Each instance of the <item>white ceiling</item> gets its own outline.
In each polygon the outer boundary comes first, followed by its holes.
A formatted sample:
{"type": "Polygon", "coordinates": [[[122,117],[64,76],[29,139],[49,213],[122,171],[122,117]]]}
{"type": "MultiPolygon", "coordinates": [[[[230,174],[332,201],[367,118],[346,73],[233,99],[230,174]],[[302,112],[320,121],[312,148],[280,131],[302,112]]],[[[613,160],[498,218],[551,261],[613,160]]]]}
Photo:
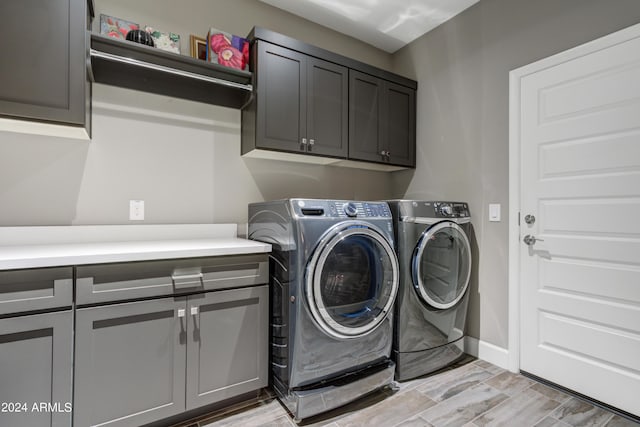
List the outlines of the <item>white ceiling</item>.
{"type": "Polygon", "coordinates": [[[392,53],[479,1],[480,0],[261,0],[263,2],[297,15],[311,21],[356,38],[386,51],[392,53]]]}

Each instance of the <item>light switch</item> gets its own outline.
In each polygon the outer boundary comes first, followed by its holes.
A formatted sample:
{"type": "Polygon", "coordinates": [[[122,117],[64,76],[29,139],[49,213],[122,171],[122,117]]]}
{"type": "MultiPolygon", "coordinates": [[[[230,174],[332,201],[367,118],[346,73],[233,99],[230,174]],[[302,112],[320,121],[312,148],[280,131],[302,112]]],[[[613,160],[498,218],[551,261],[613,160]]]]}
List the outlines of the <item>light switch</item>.
{"type": "Polygon", "coordinates": [[[501,220],[501,205],[499,204],[489,204],[489,221],[492,222],[500,222],[501,220]]]}

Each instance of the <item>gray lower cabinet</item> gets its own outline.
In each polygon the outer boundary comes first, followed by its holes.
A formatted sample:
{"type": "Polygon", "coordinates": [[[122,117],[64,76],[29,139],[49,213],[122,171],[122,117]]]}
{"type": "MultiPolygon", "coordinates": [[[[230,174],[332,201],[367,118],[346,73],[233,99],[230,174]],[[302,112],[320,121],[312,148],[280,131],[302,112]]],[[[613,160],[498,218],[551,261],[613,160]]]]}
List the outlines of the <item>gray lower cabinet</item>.
{"type": "Polygon", "coordinates": [[[0,319],[0,406],[0,426],[22,427],[71,426],[72,396],[72,340],[73,314],[71,310],[29,315],[0,319]]]}
{"type": "Polygon", "coordinates": [[[74,426],[122,426],[141,425],[267,386],[268,287],[264,286],[251,287],[77,309],[76,325],[74,426]]]}
{"type": "Polygon", "coordinates": [[[237,289],[189,296],[187,300],[187,312],[189,319],[187,346],[187,381],[186,388],[187,410],[196,408],[265,387],[268,382],[268,285],[237,289]]]}
{"type": "Polygon", "coordinates": [[[0,50],[2,57],[0,68],[0,117],[34,120],[88,128],[90,117],[90,83],[87,77],[86,67],[88,51],[86,30],[89,22],[90,8],[87,0],[59,0],[53,1],[31,0],[1,0],[0,5],[0,15],[3,19],[0,28],[0,50]]]}
{"type": "Polygon", "coordinates": [[[184,309],[184,302],[178,303],[172,297],[153,300],[79,309],[76,311],[74,411],[74,426],[93,426],[97,425],[120,426],[140,425],[183,412],[185,408],[184,390],[185,370],[185,348],[187,333],[185,319],[178,318],[178,309],[184,309]]]}

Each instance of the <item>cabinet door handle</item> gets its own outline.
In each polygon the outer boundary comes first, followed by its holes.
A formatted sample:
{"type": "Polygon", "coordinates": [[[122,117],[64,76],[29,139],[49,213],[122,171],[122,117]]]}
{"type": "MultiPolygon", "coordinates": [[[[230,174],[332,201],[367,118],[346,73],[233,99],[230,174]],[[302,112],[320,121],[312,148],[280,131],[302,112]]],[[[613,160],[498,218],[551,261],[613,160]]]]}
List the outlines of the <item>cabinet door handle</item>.
{"type": "Polygon", "coordinates": [[[302,138],[301,140],[301,144],[300,148],[302,151],[306,151],[307,143],[307,138],[302,138]]]}
{"type": "Polygon", "coordinates": [[[186,314],[186,310],[184,309],[178,309],[177,312],[177,317],[180,318],[184,318],[186,314]]]}
{"type": "Polygon", "coordinates": [[[193,317],[194,316],[198,314],[198,307],[196,306],[192,306],[190,309],[190,313],[193,317]]]}
{"type": "Polygon", "coordinates": [[[312,147],[314,146],[315,142],[315,140],[313,139],[309,139],[308,147],[308,151],[312,151],[312,147]]]}

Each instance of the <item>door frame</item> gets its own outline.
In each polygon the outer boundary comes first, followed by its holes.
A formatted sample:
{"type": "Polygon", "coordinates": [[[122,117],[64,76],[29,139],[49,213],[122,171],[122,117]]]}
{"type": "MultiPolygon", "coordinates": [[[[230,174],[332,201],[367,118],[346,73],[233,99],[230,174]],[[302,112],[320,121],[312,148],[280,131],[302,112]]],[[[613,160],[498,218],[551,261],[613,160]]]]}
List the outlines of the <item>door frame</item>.
{"type": "Polygon", "coordinates": [[[509,225],[508,252],[509,256],[508,269],[508,369],[513,372],[519,372],[520,368],[520,262],[521,250],[519,217],[521,209],[521,149],[520,132],[521,128],[520,117],[521,100],[520,95],[522,79],[532,74],[633,39],[640,37],[640,24],[636,24],[626,28],[562,52],[513,70],[509,74],[509,225]]]}

